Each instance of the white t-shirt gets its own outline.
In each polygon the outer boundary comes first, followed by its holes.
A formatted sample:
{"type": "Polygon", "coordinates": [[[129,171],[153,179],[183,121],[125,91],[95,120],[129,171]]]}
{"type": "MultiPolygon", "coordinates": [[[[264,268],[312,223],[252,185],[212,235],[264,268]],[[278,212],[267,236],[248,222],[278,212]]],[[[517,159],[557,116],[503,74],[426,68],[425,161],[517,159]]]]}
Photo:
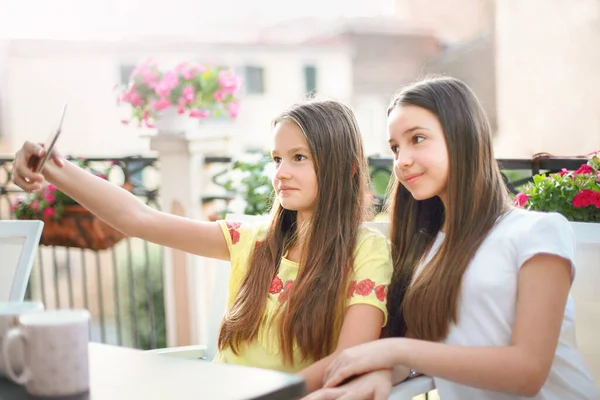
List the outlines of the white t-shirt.
{"type": "MultiPolygon", "coordinates": [[[[518,275],[520,267],[533,256],[540,253],[554,254],[571,261],[573,277],[575,273],[575,242],[573,230],[565,217],[557,213],[545,213],[514,209],[502,218],[491,231],[475,254],[463,277],[457,324],[452,324],[444,343],[465,346],[506,346],[510,343],[516,308],[518,275]]],[[[560,337],[552,367],[545,384],[534,400],[553,400],[600,399],[600,395],[596,389],[593,380],[583,359],[576,348],[574,304],[570,294],[565,309],[560,337]]],[[[489,399],[496,400],[521,399],[518,396],[464,386],[442,379],[434,378],[441,400],[489,399]]],[[[427,262],[439,248],[444,239],[444,234],[440,232],[428,256],[427,262]]]]}

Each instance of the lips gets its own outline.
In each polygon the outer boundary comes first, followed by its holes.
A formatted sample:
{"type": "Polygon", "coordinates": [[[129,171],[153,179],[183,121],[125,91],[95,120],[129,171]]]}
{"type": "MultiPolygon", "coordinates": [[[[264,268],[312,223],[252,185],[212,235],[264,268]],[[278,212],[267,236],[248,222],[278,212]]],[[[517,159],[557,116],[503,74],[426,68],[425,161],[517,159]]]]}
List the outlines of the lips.
{"type": "Polygon", "coordinates": [[[415,174],[410,174],[402,177],[402,181],[403,181],[408,184],[415,182],[415,181],[423,175],[423,173],[419,173],[415,174]]]}

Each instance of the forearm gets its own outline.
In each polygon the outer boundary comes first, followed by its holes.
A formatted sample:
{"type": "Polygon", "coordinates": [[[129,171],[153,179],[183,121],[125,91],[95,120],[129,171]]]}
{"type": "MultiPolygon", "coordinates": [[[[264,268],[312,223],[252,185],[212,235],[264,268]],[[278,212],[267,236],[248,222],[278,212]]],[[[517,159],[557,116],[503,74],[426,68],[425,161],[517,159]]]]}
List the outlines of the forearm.
{"type": "Polygon", "coordinates": [[[534,395],[544,383],[548,371],[542,371],[538,363],[522,349],[513,346],[493,347],[471,347],[455,346],[424,341],[402,338],[400,339],[388,339],[392,345],[396,364],[410,367],[423,374],[437,377],[468,386],[484,389],[529,396],[534,395]]]}
{"type": "Polygon", "coordinates": [[[323,387],[323,382],[325,373],[327,368],[334,358],[337,353],[334,353],[316,362],[298,373],[301,376],[305,379],[306,383],[307,394],[317,390],[323,387]]]}
{"type": "Polygon", "coordinates": [[[410,368],[406,367],[402,365],[397,365],[393,367],[392,376],[392,384],[395,385],[404,381],[408,376],[410,372],[410,368]]]}
{"type": "Polygon", "coordinates": [[[44,171],[47,181],[52,184],[107,223],[129,236],[136,236],[141,228],[139,223],[140,217],[147,206],[129,192],[120,187],[94,175],[65,160],[65,167],[59,168],[50,161],[44,171]]]}

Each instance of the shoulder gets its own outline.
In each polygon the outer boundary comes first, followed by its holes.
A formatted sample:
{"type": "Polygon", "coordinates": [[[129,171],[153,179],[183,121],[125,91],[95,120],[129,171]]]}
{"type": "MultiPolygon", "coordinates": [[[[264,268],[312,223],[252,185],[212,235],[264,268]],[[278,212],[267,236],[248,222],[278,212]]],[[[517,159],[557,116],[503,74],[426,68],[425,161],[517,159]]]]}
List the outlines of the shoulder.
{"type": "Polygon", "coordinates": [[[263,240],[266,235],[269,225],[269,221],[253,221],[249,222],[245,221],[224,220],[217,221],[221,228],[226,239],[228,247],[231,249],[235,247],[246,247],[250,245],[254,246],[257,241],[263,240]]]}
{"type": "Polygon", "coordinates": [[[568,260],[574,265],[576,239],[573,229],[569,221],[561,214],[554,212],[547,212],[531,211],[520,209],[514,209],[502,218],[496,229],[502,229],[506,235],[510,237],[517,250],[518,261],[520,266],[533,256],[541,253],[557,255],[568,260]]]}
{"type": "Polygon", "coordinates": [[[505,231],[514,235],[532,235],[536,234],[541,235],[565,233],[572,235],[573,231],[569,221],[561,214],[556,212],[549,212],[533,211],[515,208],[510,211],[501,218],[498,223],[496,229],[505,231]]]}
{"type": "Polygon", "coordinates": [[[384,275],[391,275],[393,268],[391,257],[389,241],[385,235],[378,229],[372,227],[367,224],[363,224],[360,228],[357,237],[354,253],[354,268],[355,272],[361,269],[369,270],[374,269],[382,271],[384,275]]]}
{"type": "Polygon", "coordinates": [[[359,228],[356,245],[357,250],[366,244],[367,245],[373,245],[378,246],[389,247],[389,239],[388,241],[389,233],[389,223],[385,222],[369,223],[363,223],[359,228]]]}

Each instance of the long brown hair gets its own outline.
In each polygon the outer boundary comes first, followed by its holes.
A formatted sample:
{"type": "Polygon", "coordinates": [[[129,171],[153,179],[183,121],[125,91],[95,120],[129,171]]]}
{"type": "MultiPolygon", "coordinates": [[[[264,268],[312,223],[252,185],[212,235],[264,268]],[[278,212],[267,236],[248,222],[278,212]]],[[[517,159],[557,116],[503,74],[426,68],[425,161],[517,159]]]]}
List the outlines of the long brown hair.
{"type": "MultiPolygon", "coordinates": [[[[318,360],[332,353],[337,343],[335,332],[341,325],[348,279],[352,266],[352,259],[360,224],[366,211],[365,194],[368,183],[367,163],[357,122],[352,111],[340,102],[312,100],[292,107],[275,119],[274,125],[288,120],[298,125],[307,139],[318,181],[318,196],[309,226],[303,234],[300,268],[290,295],[278,312],[277,325],[280,348],[286,362],[292,362],[295,343],[301,352],[303,360],[310,358],[318,360]]],[[[219,337],[219,349],[229,346],[238,354],[241,345],[256,338],[264,313],[270,284],[278,272],[281,259],[287,250],[297,244],[299,229],[296,224],[296,211],[286,210],[276,200],[271,211],[271,222],[265,238],[255,249],[251,257],[249,271],[223,322],[219,337]]]]}
{"type": "Polygon", "coordinates": [[[418,201],[395,179],[393,183],[391,210],[392,216],[391,233],[394,273],[389,293],[388,306],[390,320],[387,332],[393,336],[405,336],[408,332],[416,338],[434,341],[442,340],[447,336],[450,324],[457,321],[458,305],[463,275],[478,248],[498,219],[509,209],[508,193],[493,153],[491,131],[487,117],[475,95],[464,83],[456,79],[445,77],[433,77],[415,83],[404,88],[392,101],[388,114],[396,107],[408,105],[420,107],[434,114],[438,119],[444,132],[449,158],[449,171],[446,210],[439,197],[418,201]],[[445,220],[445,238],[437,253],[421,270],[413,282],[415,270],[429,251],[445,220]]]}

